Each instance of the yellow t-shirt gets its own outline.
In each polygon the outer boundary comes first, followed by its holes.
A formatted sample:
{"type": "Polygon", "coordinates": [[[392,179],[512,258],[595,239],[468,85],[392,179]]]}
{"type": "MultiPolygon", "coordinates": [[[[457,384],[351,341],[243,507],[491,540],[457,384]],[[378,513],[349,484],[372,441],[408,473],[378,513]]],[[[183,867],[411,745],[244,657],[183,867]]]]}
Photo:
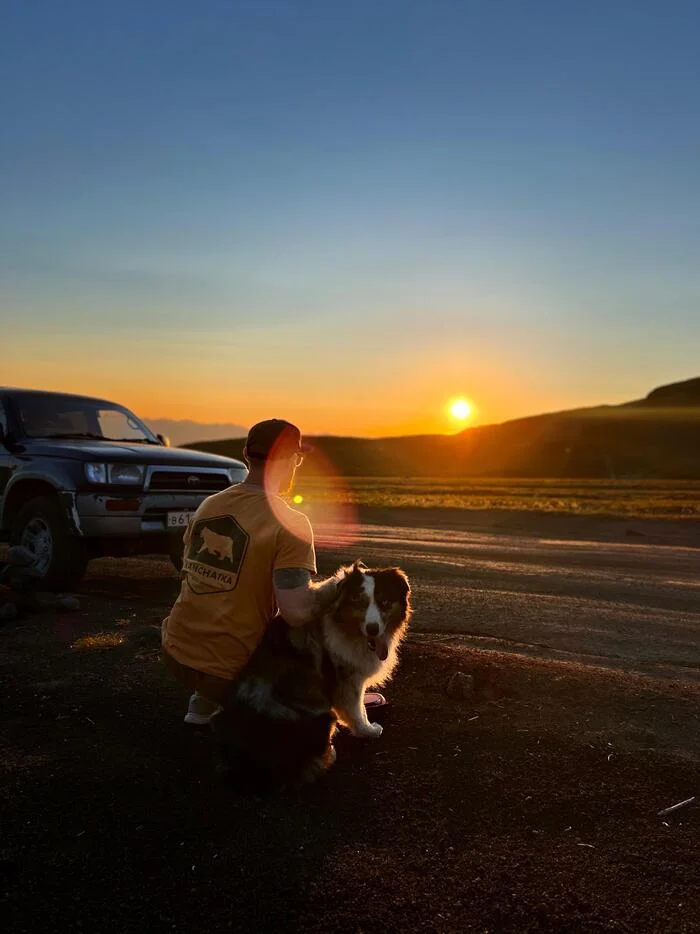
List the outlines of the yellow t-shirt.
{"type": "Polygon", "coordinates": [[[163,648],[181,663],[202,672],[232,680],[248,660],[277,609],[273,584],[273,571],[286,568],[305,568],[315,575],[316,565],[312,529],[306,516],[290,507],[279,496],[269,496],[262,489],[239,484],[209,497],[199,506],[184,536],[183,580],[180,594],[162,628],[163,648]]]}

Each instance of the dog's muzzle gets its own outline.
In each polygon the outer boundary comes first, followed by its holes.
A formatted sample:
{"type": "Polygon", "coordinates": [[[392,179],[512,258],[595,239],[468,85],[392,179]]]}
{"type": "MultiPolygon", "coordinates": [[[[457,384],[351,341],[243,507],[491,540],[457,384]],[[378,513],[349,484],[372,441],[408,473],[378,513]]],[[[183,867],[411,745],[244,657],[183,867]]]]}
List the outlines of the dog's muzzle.
{"type": "Polygon", "coordinates": [[[389,643],[386,635],[382,635],[375,638],[369,638],[367,643],[370,651],[376,654],[380,661],[384,661],[388,657],[389,643]]]}

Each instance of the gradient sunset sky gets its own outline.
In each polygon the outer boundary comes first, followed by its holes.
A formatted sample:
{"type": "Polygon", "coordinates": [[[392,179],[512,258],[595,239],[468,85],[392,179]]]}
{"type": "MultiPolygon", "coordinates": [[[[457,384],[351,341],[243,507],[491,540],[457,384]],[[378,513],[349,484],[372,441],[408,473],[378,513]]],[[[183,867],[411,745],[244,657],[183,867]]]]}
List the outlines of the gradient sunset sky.
{"type": "Polygon", "coordinates": [[[34,1],[5,4],[0,19],[0,314],[0,383],[108,396],[145,416],[243,424],[272,416],[289,417],[310,433],[379,435],[454,430],[444,407],[456,395],[474,400],[477,424],[560,408],[638,398],[657,384],[700,375],[700,4],[691,0],[578,2],[566,0],[249,0],[34,1]]]}

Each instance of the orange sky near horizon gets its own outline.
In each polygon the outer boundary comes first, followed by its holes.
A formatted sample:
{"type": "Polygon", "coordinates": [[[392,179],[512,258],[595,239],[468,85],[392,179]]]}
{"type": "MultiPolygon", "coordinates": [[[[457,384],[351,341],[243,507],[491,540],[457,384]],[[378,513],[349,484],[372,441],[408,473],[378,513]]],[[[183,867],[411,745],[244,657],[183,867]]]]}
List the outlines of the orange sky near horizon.
{"type": "Polygon", "coordinates": [[[414,399],[407,393],[397,398],[398,393],[389,389],[382,393],[381,407],[356,390],[350,392],[348,398],[338,398],[321,388],[311,397],[300,389],[275,386],[254,388],[238,386],[220,390],[201,386],[193,393],[189,386],[127,380],[109,373],[93,377],[73,372],[60,373],[47,368],[33,374],[30,367],[25,367],[10,380],[6,369],[4,380],[11,385],[98,396],[124,405],[146,420],[164,418],[178,420],[188,419],[205,424],[229,422],[248,427],[256,421],[269,417],[282,417],[297,423],[306,434],[330,434],[374,437],[423,433],[447,433],[484,421],[476,414],[464,423],[449,416],[448,403],[459,394],[456,387],[445,387],[444,391],[436,390],[428,397],[414,399]]]}
{"type": "MultiPolygon", "coordinates": [[[[132,337],[114,335],[71,337],[57,333],[44,340],[15,337],[2,373],[3,384],[100,396],[125,405],[144,419],[189,419],[205,424],[228,422],[248,427],[262,418],[283,417],[296,422],[305,434],[330,434],[375,437],[423,433],[451,433],[470,426],[493,423],[531,414],[606,401],[614,387],[604,385],[598,398],[585,393],[573,382],[560,386],[529,374],[526,381],[516,358],[502,351],[496,359],[484,348],[455,339],[450,346],[429,340],[388,350],[381,368],[373,364],[364,368],[354,346],[330,348],[327,353],[289,341],[270,346],[268,334],[246,335],[246,353],[242,354],[235,334],[210,335],[210,340],[185,341],[155,331],[132,337]],[[460,396],[474,404],[474,413],[462,423],[449,415],[449,403],[460,396]]],[[[620,388],[619,402],[636,396],[620,388]]]]}
{"type": "Polygon", "coordinates": [[[450,348],[432,341],[389,348],[380,368],[373,362],[363,367],[361,346],[331,347],[326,353],[287,338],[271,347],[268,333],[246,335],[246,353],[242,355],[235,334],[211,334],[209,340],[188,341],[155,332],[129,337],[116,334],[75,337],[56,333],[41,340],[30,334],[23,340],[16,334],[2,373],[3,384],[100,396],[125,405],[144,418],[190,419],[202,423],[230,422],[247,426],[265,417],[285,417],[299,424],[304,433],[373,436],[455,432],[468,425],[499,421],[540,410],[545,401],[534,386],[528,395],[517,389],[517,375],[506,359],[488,364],[488,355],[456,343],[450,348]],[[448,403],[458,397],[468,398],[475,406],[473,415],[463,423],[450,416],[448,403]]]}

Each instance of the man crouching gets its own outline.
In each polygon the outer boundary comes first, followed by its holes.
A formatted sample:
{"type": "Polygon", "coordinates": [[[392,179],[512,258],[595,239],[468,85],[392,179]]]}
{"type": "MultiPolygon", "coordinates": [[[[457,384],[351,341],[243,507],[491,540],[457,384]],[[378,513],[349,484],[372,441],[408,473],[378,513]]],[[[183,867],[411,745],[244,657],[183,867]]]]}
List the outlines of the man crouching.
{"type": "Polygon", "coordinates": [[[199,726],[208,723],[216,712],[233,704],[234,682],[279,611],[291,628],[305,624],[334,599],[337,583],[335,577],[316,585],[310,580],[316,572],[313,532],[306,516],[286,504],[280,495],[290,489],[305,452],[299,429],[285,420],[271,419],[251,427],[243,453],[250,468],[246,480],[206,499],[198,508],[185,533],[181,591],[162,627],[162,656],[170,672],[192,693],[185,721],[199,726]]]}

